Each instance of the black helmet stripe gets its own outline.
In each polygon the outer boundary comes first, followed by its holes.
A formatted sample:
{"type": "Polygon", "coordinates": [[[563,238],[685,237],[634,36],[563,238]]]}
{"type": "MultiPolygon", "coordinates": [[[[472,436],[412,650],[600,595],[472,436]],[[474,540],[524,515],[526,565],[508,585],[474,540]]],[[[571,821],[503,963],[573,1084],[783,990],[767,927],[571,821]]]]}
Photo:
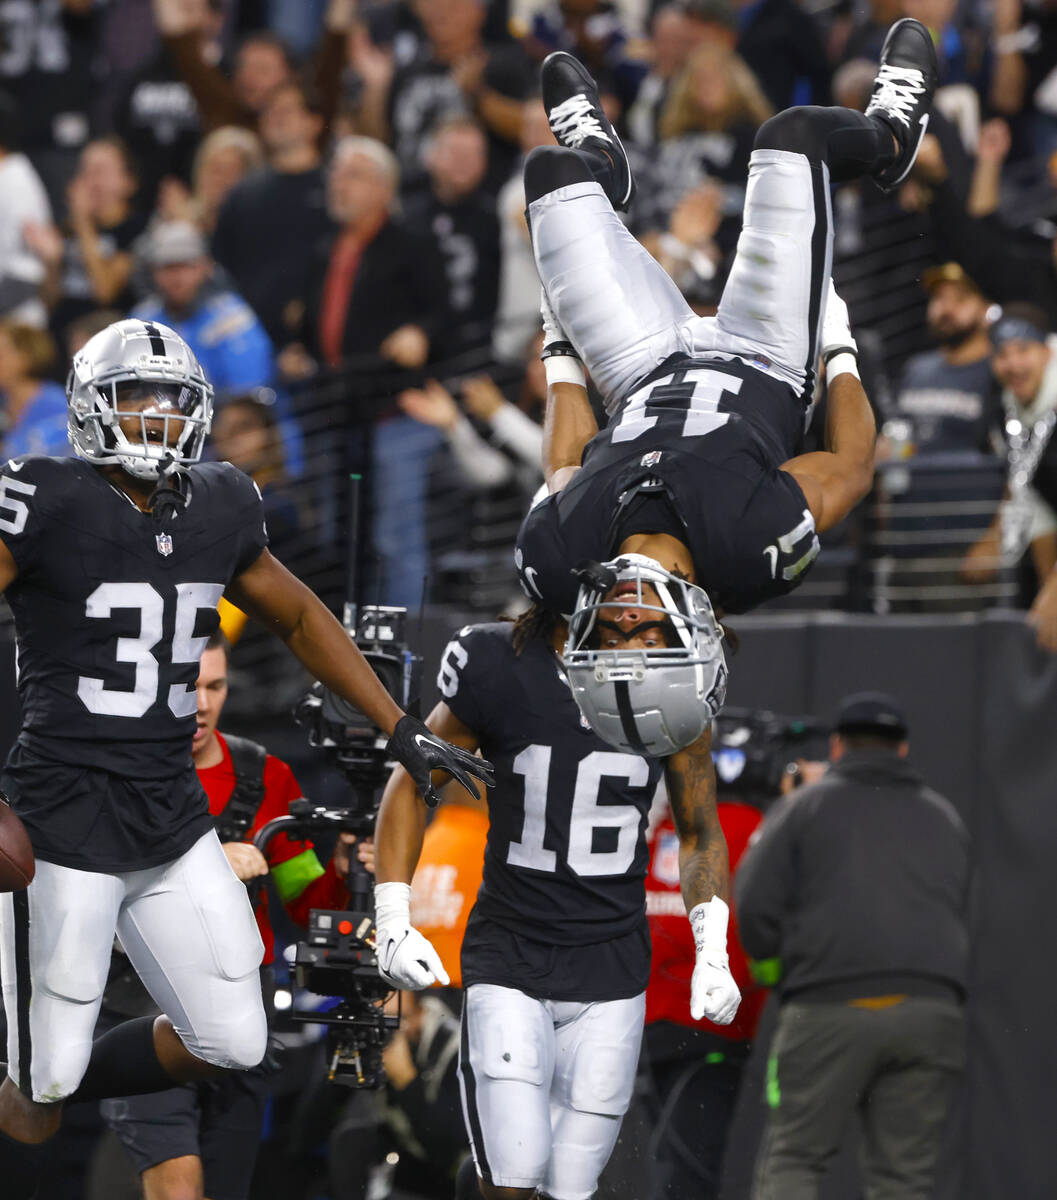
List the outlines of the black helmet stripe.
{"type": "Polygon", "coordinates": [[[151,343],[151,353],[156,356],[161,357],[167,357],[167,350],[165,342],[161,332],[156,325],[150,322],[144,322],[144,327],[151,343]]]}
{"type": "Polygon", "coordinates": [[[648,753],[647,748],[639,736],[635,722],[635,715],[630,698],[628,681],[616,681],[614,685],[618,711],[623,731],[626,739],[633,749],[644,754],[648,753]]]}

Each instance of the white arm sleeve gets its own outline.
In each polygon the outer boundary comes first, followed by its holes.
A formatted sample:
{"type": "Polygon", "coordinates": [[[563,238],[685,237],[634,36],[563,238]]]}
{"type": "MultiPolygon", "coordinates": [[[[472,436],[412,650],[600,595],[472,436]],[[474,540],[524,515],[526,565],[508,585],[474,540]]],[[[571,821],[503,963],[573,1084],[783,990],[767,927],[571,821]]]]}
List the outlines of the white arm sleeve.
{"type": "Polygon", "coordinates": [[[525,462],[537,470],[542,458],[543,428],[513,404],[505,403],[496,412],[490,420],[490,424],[495,437],[525,462]]]}
{"type": "Polygon", "coordinates": [[[460,416],[447,439],[458,466],[470,483],[479,488],[493,487],[506,481],[512,475],[512,468],[508,459],[483,439],[464,416],[460,416]]]}

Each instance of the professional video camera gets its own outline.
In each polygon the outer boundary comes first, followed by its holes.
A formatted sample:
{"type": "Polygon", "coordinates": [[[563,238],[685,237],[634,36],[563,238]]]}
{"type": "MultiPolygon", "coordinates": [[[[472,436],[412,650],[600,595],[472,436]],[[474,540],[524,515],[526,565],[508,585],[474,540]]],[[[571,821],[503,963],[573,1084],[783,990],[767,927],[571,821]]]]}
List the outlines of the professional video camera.
{"type": "MultiPolygon", "coordinates": [[[[347,911],[311,910],[308,937],[297,942],[294,962],[296,985],[318,995],[339,997],[339,1004],[327,1010],[292,1010],[293,1020],[328,1025],[327,1042],[330,1080],[355,1087],[379,1087],[383,1081],[381,1050],[400,1018],[383,1010],[392,989],[377,973],[371,877],[353,855],[347,882],[350,897],[347,911]]],[[[254,841],[260,847],[279,831],[295,838],[350,832],[361,838],[372,835],[383,786],[391,767],[386,752],[387,736],[361,712],[318,683],[295,707],[295,720],[307,730],[310,744],[323,750],[341,772],[348,785],[347,803],[326,807],[302,799],[290,805],[290,815],[269,823],[254,841]]],[[[406,608],[365,606],[359,612],[352,598],[344,608],[344,627],[390,694],[405,711],[417,711],[421,658],[411,652],[405,641],[406,608]]],[[[350,497],[348,597],[356,597],[355,559],[358,530],[358,478],[354,477],[350,497]]]]}
{"type": "Polygon", "coordinates": [[[721,711],[713,725],[713,755],[719,787],[761,808],[766,808],[780,793],[783,774],[795,772],[797,758],[825,758],[828,727],[813,717],[787,717],[767,710],[727,707],[721,711]]]}

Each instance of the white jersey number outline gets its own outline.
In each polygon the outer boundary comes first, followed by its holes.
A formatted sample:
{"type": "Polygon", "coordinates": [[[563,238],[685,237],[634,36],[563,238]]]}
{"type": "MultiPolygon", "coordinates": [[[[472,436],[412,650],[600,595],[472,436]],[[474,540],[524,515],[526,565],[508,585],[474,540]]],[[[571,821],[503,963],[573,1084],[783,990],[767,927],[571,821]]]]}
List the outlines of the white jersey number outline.
{"type": "MultiPolygon", "coordinates": [[[[139,610],[140,626],[137,636],[116,638],[115,661],[134,666],[132,689],[107,688],[101,678],[82,676],[78,679],[77,694],[88,710],[97,715],[138,718],[143,716],[159,697],[159,662],[153,650],[162,640],[165,602],[159,592],[148,582],[110,582],[99,585],[87,598],[85,616],[94,620],[108,619],[115,610],[139,610]]],[[[223,585],[214,583],[184,583],[176,585],[176,608],[170,660],[174,666],[198,662],[208,638],[192,636],[198,611],[216,607],[223,592],[223,585]]],[[[196,696],[194,686],[172,684],[168,693],[168,707],[175,717],[187,717],[196,711],[196,696]]]]}

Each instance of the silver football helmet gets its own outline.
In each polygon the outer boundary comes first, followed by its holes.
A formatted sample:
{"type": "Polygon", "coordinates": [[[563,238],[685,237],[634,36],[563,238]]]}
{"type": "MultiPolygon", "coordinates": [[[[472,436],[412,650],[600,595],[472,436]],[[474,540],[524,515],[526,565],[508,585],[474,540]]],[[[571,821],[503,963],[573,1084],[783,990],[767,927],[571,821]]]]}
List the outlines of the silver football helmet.
{"type": "Polygon", "coordinates": [[[670,755],[695,741],[723,706],[728,674],[722,646],[722,634],[705,590],[663,569],[655,560],[636,554],[626,554],[605,564],[591,564],[579,572],[581,582],[562,659],[574,698],[584,718],[599,736],[621,750],[658,757],[670,755]],[[624,641],[643,631],[660,628],[666,644],[655,648],[603,648],[602,643],[607,628],[624,641]],[[640,616],[633,629],[618,624],[620,609],[640,616]]]}
{"type": "Polygon", "coordinates": [[[213,390],[190,347],[173,329],[155,322],[130,318],[114,323],[91,338],[75,356],[66,384],[69,439],[77,455],[96,464],[116,463],[130,474],[144,480],[156,480],[164,471],[198,462],[212,420],[213,390]],[[131,434],[122,428],[120,419],[139,418],[131,434]]]}

